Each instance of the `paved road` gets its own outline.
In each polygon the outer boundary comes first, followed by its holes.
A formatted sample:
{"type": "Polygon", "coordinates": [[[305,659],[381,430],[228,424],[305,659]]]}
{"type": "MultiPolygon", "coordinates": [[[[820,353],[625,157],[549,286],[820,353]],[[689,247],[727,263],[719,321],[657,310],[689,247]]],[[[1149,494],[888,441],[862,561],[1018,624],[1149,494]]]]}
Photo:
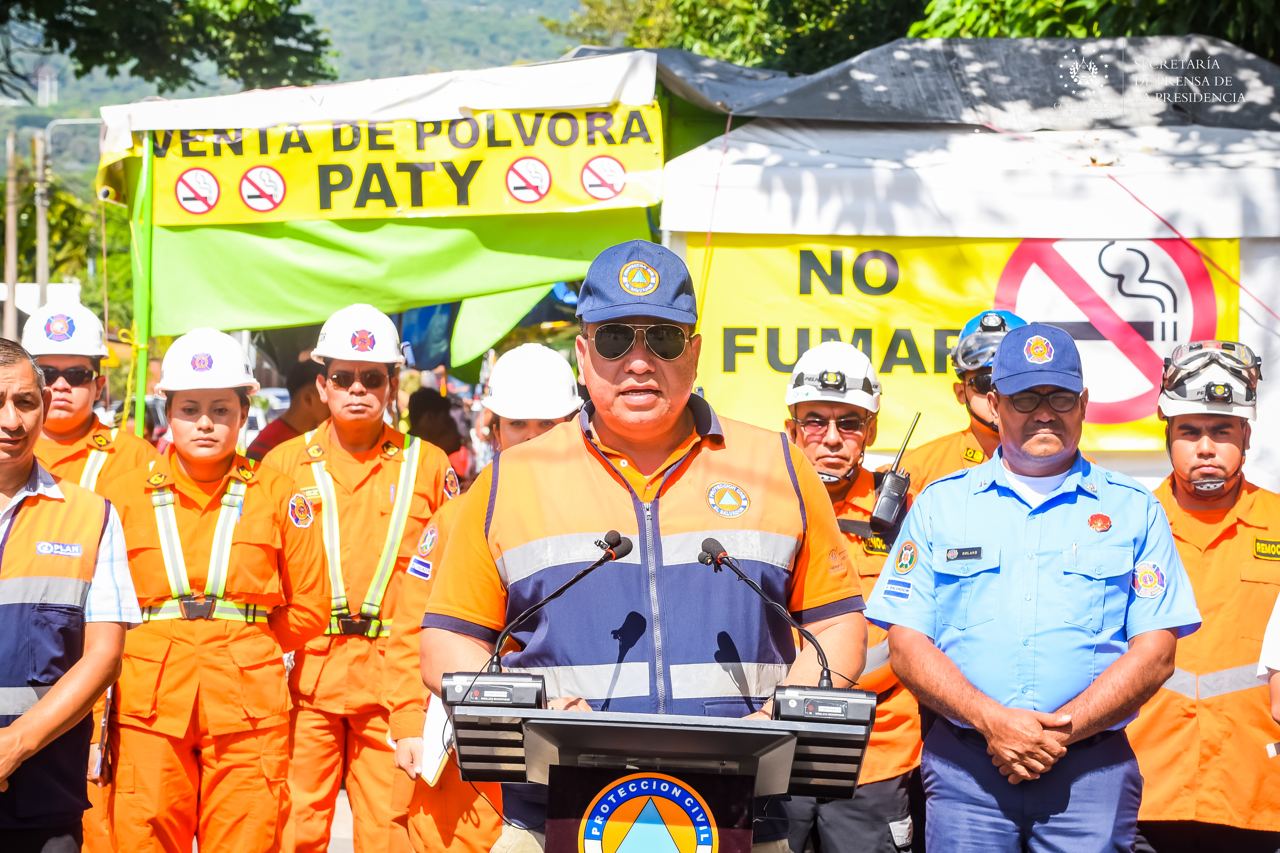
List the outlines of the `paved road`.
{"type": "Polygon", "coordinates": [[[353,853],[353,834],[351,813],[346,792],[343,790],[339,792],[331,834],[329,853],[353,853]]]}

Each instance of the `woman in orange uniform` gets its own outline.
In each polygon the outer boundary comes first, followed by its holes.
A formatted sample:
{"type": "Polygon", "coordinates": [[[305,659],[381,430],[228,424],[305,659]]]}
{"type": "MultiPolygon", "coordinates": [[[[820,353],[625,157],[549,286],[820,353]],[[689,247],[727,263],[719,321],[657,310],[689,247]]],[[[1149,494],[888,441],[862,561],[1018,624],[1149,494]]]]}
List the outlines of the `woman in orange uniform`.
{"type": "Polygon", "coordinates": [[[329,590],[310,504],[285,474],[256,469],[234,450],[256,388],[242,350],[232,337],[210,329],[197,329],[175,341],[164,358],[159,390],[164,392],[174,439],[171,449],[154,465],[131,474],[132,486],[119,507],[144,623],[128,636],[118,691],[117,771],[111,789],[116,849],[130,851],[191,851],[194,840],[202,851],[277,851],[290,806],[287,784],[289,699],[283,656],[323,631],[328,622],[329,590]]]}

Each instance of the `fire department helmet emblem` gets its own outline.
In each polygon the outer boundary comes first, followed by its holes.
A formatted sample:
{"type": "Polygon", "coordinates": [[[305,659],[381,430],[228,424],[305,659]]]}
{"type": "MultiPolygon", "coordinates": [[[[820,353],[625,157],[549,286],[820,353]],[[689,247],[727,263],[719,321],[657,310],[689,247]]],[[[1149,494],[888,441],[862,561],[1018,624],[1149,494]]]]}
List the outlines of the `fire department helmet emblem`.
{"type": "Polygon", "coordinates": [[[1035,335],[1028,339],[1024,345],[1024,356],[1029,363],[1036,364],[1045,364],[1052,361],[1054,354],[1053,346],[1048,339],[1040,335],[1035,335]]]}
{"type": "Polygon", "coordinates": [[[66,314],[54,314],[48,318],[44,326],[45,335],[50,340],[56,342],[64,342],[70,339],[74,335],[75,329],[74,321],[66,314]]]}
{"type": "Polygon", "coordinates": [[[364,353],[372,352],[376,344],[376,339],[373,333],[368,330],[361,329],[353,332],[350,341],[351,348],[357,352],[364,353]]]}
{"type": "Polygon", "coordinates": [[[190,363],[193,370],[197,372],[207,372],[213,368],[213,360],[211,354],[207,353],[197,353],[192,356],[190,363]]]}

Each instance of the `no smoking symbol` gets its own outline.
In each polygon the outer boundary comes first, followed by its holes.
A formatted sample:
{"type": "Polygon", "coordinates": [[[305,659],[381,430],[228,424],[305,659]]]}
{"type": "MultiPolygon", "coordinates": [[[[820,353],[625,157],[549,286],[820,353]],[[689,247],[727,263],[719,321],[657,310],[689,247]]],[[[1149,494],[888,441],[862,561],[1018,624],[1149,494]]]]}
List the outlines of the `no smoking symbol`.
{"type": "Polygon", "coordinates": [[[241,179],[239,189],[242,200],[250,209],[260,212],[269,212],[278,208],[285,196],[286,184],[281,174],[273,168],[265,166],[250,168],[241,179]]]}
{"type": "Polygon", "coordinates": [[[546,196],[550,189],[552,180],[550,171],[542,161],[532,157],[525,157],[517,160],[511,164],[506,173],[506,185],[511,196],[520,202],[528,204],[538,202],[546,196]]]}
{"type": "Polygon", "coordinates": [[[597,156],[588,161],[583,168],[581,177],[584,190],[595,199],[605,201],[616,198],[626,186],[626,169],[617,159],[607,156],[597,156]]]}
{"type": "Polygon", "coordinates": [[[207,170],[196,168],[185,170],[175,182],[175,192],[178,203],[186,212],[198,215],[206,213],[213,209],[220,197],[220,186],[214,175],[207,170]]]}

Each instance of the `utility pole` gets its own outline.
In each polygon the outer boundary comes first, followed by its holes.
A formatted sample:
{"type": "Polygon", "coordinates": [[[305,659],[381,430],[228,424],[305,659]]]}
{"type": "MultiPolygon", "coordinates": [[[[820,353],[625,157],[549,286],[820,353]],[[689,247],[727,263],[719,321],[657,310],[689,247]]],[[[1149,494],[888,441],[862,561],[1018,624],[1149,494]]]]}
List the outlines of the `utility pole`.
{"type": "Polygon", "coordinates": [[[39,291],[39,306],[45,305],[48,298],[49,272],[49,225],[48,218],[49,200],[48,196],[45,141],[44,134],[36,133],[33,137],[35,178],[36,234],[37,245],[36,266],[36,280],[39,291]]]}
{"type": "Polygon", "coordinates": [[[17,290],[17,220],[16,131],[10,129],[6,142],[6,170],[4,256],[4,273],[7,289],[7,296],[3,308],[3,337],[18,341],[18,314],[16,302],[17,290]]]}

